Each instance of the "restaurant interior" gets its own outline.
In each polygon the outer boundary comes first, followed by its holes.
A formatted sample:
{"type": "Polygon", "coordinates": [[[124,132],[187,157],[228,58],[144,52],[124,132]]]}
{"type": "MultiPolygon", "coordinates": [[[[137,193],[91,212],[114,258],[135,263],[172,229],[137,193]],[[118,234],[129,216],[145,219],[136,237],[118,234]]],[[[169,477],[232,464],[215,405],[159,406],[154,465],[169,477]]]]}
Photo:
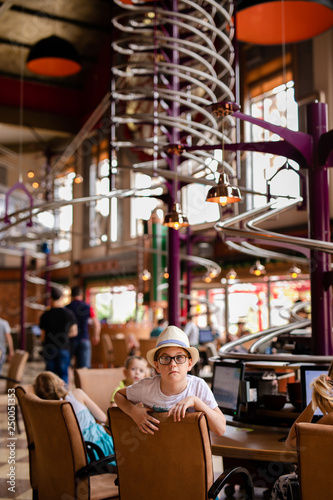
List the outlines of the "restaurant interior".
{"type": "MultiPolygon", "coordinates": [[[[313,379],[329,371],[333,353],[331,236],[333,143],[333,1],[177,0],[160,1],[104,0],[5,0],[0,3],[0,291],[0,317],[9,323],[15,351],[21,354],[20,367],[5,361],[1,377],[0,412],[8,417],[8,393],[18,384],[29,387],[44,366],[39,320],[50,305],[50,288],[60,286],[68,305],[72,286],[82,286],[85,301],[93,307],[100,325],[100,341],[92,346],[91,369],[70,368],[69,387],[81,387],[108,413],[110,390],[119,384],[131,341],[142,356],[155,345],[149,334],[159,321],[184,328],[190,317],[198,329],[200,358],[194,374],[207,382],[228,422],[225,435],[206,434],[203,458],[199,460],[209,492],[199,489],[183,498],[235,498],[271,499],[273,486],[278,477],[304,467],[290,499],[327,499],[333,483],[314,444],[310,466],[299,450],[288,450],[283,443],[291,426],[311,400],[313,379]],[[240,480],[228,476],[220,493],[213,488],[212,477],[239,467],[240,480]]],[[[16,475],[14,495],[3,482],[0,498],[39,499],[61,498],[47,494],[33,474],[31,449],[24,411],[18,391],[15,404],[16,475]]],[[[77,475],[73,492],[65,487],[72,479],[59,469],[55,473],[56,481],[63,482],[63,498],[130,498],[118,483],[106,492],[108,480],[96,473],[85,481],[77,475]]],[[[2,445],[0,470],[3,477],[9,475],[10,450],[2,445]]],[[[138,498],[154,498],[137,470],[138,498]]],[[[9,440],[7,421],[1,420],[1,444],[9,440]]],[[[332,439],[329,434],[317,437],[315,443],[332,439]]],[[[193,483],[199,474],[188,469],[193,483]]]]}

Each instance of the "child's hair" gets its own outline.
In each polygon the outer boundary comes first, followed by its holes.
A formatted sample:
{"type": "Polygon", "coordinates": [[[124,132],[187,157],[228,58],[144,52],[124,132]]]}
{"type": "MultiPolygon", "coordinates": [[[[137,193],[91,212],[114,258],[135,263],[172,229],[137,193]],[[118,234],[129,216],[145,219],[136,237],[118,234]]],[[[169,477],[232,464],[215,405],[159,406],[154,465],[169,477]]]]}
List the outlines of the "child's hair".
{"type": "Polygon", "coordinates": [[[324,415],[333,411],[333,380],[329,376],[322,374],[310,383],[313,389],[312,396],[312,407],[314,410],[318,407],[324,415]]]}
{"type": "Polygon", "coordinates": [[[136,355],[131,355],[133,356],[128,356],[125,361],[124,364],[125,369],[129,369],[130,368],[131,364],[134,360],[144,361],[146,365],[148,364],[147,361],[144,357],[136,355]]]}
{"type": "Polygon", "coordinates": [[[68,392],[65,388],[62,381],[54,372],[46,371],[39,374],[35,380],[34,387],[36,395],[42,399],[51,400],[59,400],[65,397],[68,392]]]}

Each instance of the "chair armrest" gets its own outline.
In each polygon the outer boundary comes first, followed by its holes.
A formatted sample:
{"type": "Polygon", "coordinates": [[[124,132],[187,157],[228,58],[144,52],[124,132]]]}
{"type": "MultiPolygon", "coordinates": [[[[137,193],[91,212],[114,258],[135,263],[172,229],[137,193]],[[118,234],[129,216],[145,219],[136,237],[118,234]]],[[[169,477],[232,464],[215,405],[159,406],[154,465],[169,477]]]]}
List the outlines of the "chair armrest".
{"type": "Polygon", "coordinates": [[[100,459],[94,461],[83,467],[76,472],[76,477],[81,478],[86,477],[91,475],[95,475],[105,473],[110,473],[117,474],[117,467],[110,464],[110,462],[115,461],[117,455],[113,454],[112,455],[106,456],[100,459]]]}
{"type": "Polygon", "coordinates": [[[252,480],[251,476],[249,472],[246,468],[242,467],[237,467],[232,469],[227,469],[216,479],[211,487],[208,492],[208,498],[215,500],[218,495],[222,489],[225,485],[233,476],[237,475],[241,476],[245,491],[245,500],[254,500],[254,489],[252,480]]]}
{"type": "Polygon", "coordinates": [[[4,379],[10,382],[16,383],[20,384],[18,383],[22,383],[21,382],[15,379],[8,377],[4,375],[0,375],[0,379],[4,379]]]}

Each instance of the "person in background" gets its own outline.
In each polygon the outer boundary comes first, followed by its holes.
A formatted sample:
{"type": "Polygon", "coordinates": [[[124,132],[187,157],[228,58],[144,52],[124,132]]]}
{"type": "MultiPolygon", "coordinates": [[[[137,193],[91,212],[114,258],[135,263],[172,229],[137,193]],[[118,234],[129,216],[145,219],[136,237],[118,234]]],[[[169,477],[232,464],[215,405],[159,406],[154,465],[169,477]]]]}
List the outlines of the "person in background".
{"type": "Polygon", "coordinates": [[[193,316],[189,313],[187,316],[187,323],[185,324],[184,331],[188,337],[190,345],[195,347],[199,345],[199,329],[198,327],[193,320],[193,316]]]}
{"type": "Polygon", "coordinates": [[[2,373],[2,366],[7,358],[8,363],[12,358],[14,354],[14,350],[13,341],[11,334],[11,330],[8,321],[4,320],[5,319],[0,318],[0,348],[1,352],[0,353],[0,373],[2,373]],[[8,354],[7,351],[7,346],[8,348],[8,354]]]}
{"type": "Polygon", "coordinates": [[[160,318],[159,320],[158,318],[157,326],[150,332],[150,336],[151,338],[158,337],[167,326],[167,322],[164,318],[160,318]]]}
{"type": "MultiPolygon", "coordinates": [[[[34,384],[34,388],[37,396],[45,400],[64,400],[69,401],[72,405],[78,421],[83,437],[84,441],[89,441],[94,443],[99,446],[105,457],[114,453],[114,448],[112,436],[107,433],[103,426],[97,422],[106,423],[107,419],[106,415],[92,399],[80,388],[76,388],[69,392],[65,389],[63,380],[53,373],[47,371],[39,374],[36,379],[34,384]]],[[[97,455],[94,450],[95,458],[98,459],[97,455]]],[[[88,455],[88,462],[90,462],[90,458],[88,455]]]]}
{"type": "Polygon", "coordinates": [[[115,394],[118,390],[131,385],[136,382],[148,376],[148,368],[147,361],[141,356],[134,355],[129,357],[125,360],[124,367],[124,373],[125,379],[122,380],[112,394],[110,402],[111,402],[111,406],[115,406],[114,398],[115,394]]]}
{"type": "Polygon", "coordinates": [[[71,291],[71,303],[65,307],[74,314],[78,325],[78,336],[70,340],[71,356],[76,358],[76,368],[91,368],[91,359],[92,351],[91,342],[94,345],[98,344],[100,340],[100,334],[101,326],[93,308],[90,305],[83,301],[83,290],[78,286],[74,286],[71,291]],[[93,331],[92,338],[90,341],[89,328],[89,321],[91,320],[93,324],[93,331]]]}
{"type": "MultiPolygon", "coordinates": [[[[311,423],[316,409],[319,408],[323,415],[316,423],[327,425],[333,425],[333,393],[332,364],[327,375],[322,374],[311,382],[311,385],[313,389],[312,396],[312,400],[298,417],[293,424],[286,439],[285,443],[287,450],[293,450],[297,449],[296,430],[296,424],[302,422],[311,423]]],[[[294,465],[294,471],[288,474],[283,475],[278,478],[274,484],[271,495],[271,500],[287,500],[287,485],[290,480],[297,480],[297,469],[294,465]]]]}
{"type": "Polygon", "coordinates": [[[68,383],[68,371],[70,364],[70,338],[75,337],[78,331],[75,316],[71,311],[62,306],[62,289],[54,287],[51,290],[51,308],[43,313],[40,318],[39,326],[42,331],[41,337],[43,346],[43,355],[46,362],[46,370],[56,374],[66,383],[68,383]]]}

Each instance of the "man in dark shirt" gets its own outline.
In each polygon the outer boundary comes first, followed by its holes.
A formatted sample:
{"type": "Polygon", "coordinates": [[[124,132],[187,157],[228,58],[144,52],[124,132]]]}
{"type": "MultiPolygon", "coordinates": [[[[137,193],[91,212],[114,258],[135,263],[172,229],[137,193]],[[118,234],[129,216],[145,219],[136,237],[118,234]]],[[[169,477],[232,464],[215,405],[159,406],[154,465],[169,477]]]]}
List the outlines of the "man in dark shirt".
{"type": "Polygon", "coordinates": [[[39,326],[42,331],[43,353],[46,363],[46,370],[55,373],[66,383],[68,383],[68,370],[70,363],[70,347],[69,338],[77,336],[77,326],[75,317],[73,313],[62,306],[62,293],[61,289],[53,287],[51,290],[51,308],[45,311],[40,318],[39,326]]]}
{"type": "Polygon", "coordinates": [[[74,313],[78,326],[78,336],[70,340],[71,352],[71,356],[76,358],[76,368],[91,367],[91,352],[92,354],[91,342],[89,332],[89,321],[92,320],[93,328],[92,341],[94,345],[98,343],[100,339],[100,331],[101,327],[94,310],[90,305],[83,301],[83,290],[78,286],[74,286],[71,292],[72,302],[65,307],[74,313]]]}

